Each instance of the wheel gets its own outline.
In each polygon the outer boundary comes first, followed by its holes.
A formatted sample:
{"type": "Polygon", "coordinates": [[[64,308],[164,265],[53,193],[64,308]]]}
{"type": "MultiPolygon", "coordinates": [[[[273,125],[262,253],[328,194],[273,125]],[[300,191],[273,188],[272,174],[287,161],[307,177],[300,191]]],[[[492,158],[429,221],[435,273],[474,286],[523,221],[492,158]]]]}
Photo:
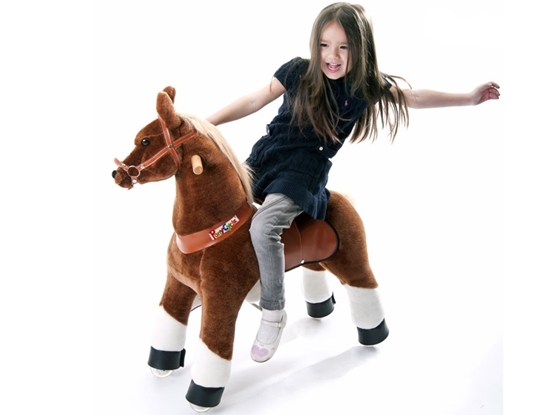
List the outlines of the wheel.
{"type": "Polygon", "coordinates": [[[151,371],[153,375],[159,378],[164,378],[170,376],[173,372],[173,370],[162,370],[154,368],[150,368],[151,371]]]}
{"type": "Polygon", "coordinates": [[[199,413],[203,413],[208,411],[211,408],[207,407],[203,407],[195,405],[190,403],[191,408],[195,411],[199,413]]]}

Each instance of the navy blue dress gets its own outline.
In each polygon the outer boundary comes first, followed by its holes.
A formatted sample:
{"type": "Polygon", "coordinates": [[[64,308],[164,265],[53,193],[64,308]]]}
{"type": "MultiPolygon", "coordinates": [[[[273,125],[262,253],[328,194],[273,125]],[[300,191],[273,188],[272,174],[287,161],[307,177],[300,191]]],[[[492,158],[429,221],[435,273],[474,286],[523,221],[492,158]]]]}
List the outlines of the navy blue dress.
{"type": "Polygon", "coordinates": [[[311,126],[302,130],[297,126],[290,123],[292,116],[292,102],[298,88],[301,76],[306,70],[309,63],[309,59],[295,58],[280,67],[274,75],[286,89],[283,102],[272,122],[267,127],[267,135],[263,136],[253,147],[251,153],[246,162],[254,172],[253,196],[262,202],[269,193],[281,193],[292,199],[296,203],[308,214],[316,219],[324,219],[330,194],[326,187],[329,171],[332,165],[331,158],[334,157],[352,131],[356,122],[367,107],[367,101],[363,99],[351,98],[344,86],[343,78],[336,80],[328,80],[336,99],[340,115],[346,121],[339,121],[337,135],[341,143],[335,143],[330,140],[326,141],[317,135],[311,126]]]}

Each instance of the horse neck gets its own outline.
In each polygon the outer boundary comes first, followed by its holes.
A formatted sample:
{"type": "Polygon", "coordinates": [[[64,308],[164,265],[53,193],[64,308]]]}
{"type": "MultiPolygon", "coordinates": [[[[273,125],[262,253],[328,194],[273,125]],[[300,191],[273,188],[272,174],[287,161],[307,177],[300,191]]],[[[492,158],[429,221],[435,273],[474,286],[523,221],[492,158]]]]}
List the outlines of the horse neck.
{"type": "Polygon", "coordinates": [[[246,195],[237,174],[228,162],[228,168],[214,175],[208,168],[201,175],[195,176],[192,172],[176,174],[176,195],[173,213],[173,224],[175,232],[180,235],[185,235],[203,230],[210,227],[214,224],[230,219],[246,199],[246,195]]]}

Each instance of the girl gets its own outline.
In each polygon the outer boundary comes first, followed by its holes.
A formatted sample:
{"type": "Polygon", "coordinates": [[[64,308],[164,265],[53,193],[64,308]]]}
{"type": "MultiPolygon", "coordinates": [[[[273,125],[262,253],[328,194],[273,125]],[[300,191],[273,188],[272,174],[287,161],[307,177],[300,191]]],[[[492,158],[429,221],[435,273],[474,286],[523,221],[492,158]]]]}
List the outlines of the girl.
{"type": "Polygon", "coordinates": [[[317,219],[324,219],[330,194],[325,187],[333,158],[349,135],[351,143],[376,138],[378,121],[382,127],[388,126],[391,140],[395,137],[399,125],[408,125],[408,108],[428,108],[479,104],[499,97],[498,85],[493,82],[482,84],[469,93],[456,94],[427,90],[402,89],[397,85],[396,77],[379,72],[371,25],[361,5],[339,2],[330,5],[323,9],[314,22],[310,41],[311,59],[295,58],[284,64],[276,71],[270,83],[259,90],[242,97],[208,117],[208,121],[217,125],[242,118],[257,111],[284,94],[284,100],[277,114],[267,128],[267,133],[254,146],[246,162],[254,174],[254,195],[261,204],[253,219],[250,232],[260,267],[262,320],[251,351],[251,358],[259,363],[269,360],[276,352],[286,321],[284,290],[284,248],[279,239],[283,229],[289,227],[295,217],[304,212],[317,219]]]}

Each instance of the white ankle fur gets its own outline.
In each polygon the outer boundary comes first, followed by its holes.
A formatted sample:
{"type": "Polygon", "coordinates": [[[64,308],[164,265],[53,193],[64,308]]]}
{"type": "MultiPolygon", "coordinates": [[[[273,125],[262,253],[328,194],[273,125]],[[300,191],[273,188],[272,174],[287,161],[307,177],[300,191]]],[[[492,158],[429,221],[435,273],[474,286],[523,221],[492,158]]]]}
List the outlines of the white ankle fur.
{"type": "Polygon", "coordinates": [[[353,287],[345,285],[349,297],[351,314],[352,320],[357,327],[365,329],[371,329],[377,327],[384,318],[384,312],[376,289],[372,289],[353,287]]]}
{"type": "Polygon", "coordinates": [[[156,323],[153,334],[151,344],[152,347],[158,350],[169,351],[180,351],[184,348],[186,340],[186,335],[187,327],[176,320],[166,312],[164,308],[160,306],[157,313],[156,323]]]}

